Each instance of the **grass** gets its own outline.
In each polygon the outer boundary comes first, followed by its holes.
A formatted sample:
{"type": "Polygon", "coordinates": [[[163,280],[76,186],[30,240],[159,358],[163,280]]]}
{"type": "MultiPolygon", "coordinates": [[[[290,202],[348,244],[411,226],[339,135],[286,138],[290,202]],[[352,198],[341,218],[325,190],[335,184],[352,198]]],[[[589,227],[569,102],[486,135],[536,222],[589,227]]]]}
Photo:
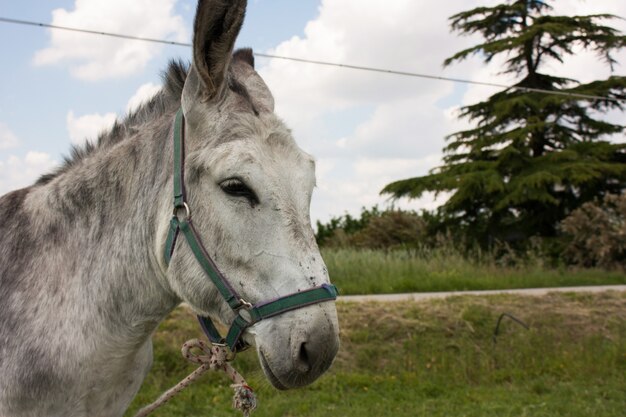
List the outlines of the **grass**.
{"type": "MultiPolygon", "coordinates": [[[[514,296],[462,297],[416,303],[338,303],[341,331],[341,349],[330,371],[311,386],[300,390],[281,392],[270,387],[259,369],[255,354],[250,352],[239,355],[234,364],[255,389],[259,400],[259,407],[253,415],[278,417],[379,416],[409,417],[468,416],[596,417],[623,416],[626,409],[626,293],[580,294],[553,294],[539,298],[514,296]],[[531,326],[529,331],[509,320],[502,321],[496,344],[491,340],[496,320],[502,312],[508,312],[531,326]]],[[[179,348],[182,342],[199,334],[196,322],[185,310],[177,309],[160,327],[155,337],[155,364],[127,415],[131,417],[140,405],[145,405],[194,369],[180,358],[179,348]]],[[[155,413],[155,417],[196,416],[239,416],[230,406],[231,391],[224,375],[211,373],[155,413]]]]}
{"type": "Polygon", "coordinates": [[[340,249],[323,249],[322,254],[328,268],[331,279],[343,295],[359,294],[476,290],[547,287],[597,285],[626,284],[626,273],[622,271],[608,271],[597,269],[583,269],[549,268],[537,259],[526,260],[513,267],[502,266],[487,255],[477,255],[475,259],[469,259],[451,250],[434,250],[420,253],[400,250],[387,252],[370,250],[340,249]]]}

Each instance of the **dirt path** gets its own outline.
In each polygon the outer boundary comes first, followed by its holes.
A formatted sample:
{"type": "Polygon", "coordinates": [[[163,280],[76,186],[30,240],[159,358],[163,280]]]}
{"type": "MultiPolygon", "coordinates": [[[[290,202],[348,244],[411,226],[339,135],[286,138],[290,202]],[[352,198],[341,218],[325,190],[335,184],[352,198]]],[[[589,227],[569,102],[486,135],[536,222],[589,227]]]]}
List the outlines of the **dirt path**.
{"type": "Polygon", "coordinates": [[[551,292],[590,292],[617,291],[621,292],[626,291],[626,285],[607,285],[605,286],[591,286],[569,287],[547,288],[516,289],[498,290],[470,291],[435,292],[421,293],[386,294],[366,295],[355,295],[339,296],[338,301],[347,302],[359,302],[372,301],[385,302],[408,301],[415,301],[466,295],[479,296],[501,294],[513,294],[535,296],[539,296],[547,294],[551,292]]]}

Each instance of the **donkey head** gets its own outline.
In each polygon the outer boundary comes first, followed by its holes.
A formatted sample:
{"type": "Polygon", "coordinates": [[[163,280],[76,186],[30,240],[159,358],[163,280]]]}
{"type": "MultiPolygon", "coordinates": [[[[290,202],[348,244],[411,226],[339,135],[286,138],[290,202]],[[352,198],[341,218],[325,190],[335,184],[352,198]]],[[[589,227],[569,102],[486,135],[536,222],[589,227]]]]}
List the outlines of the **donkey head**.
{"type": "MultiPolygon", "coordinates": [[[[327,271],[316,244],[309,217],[310,199],[315,182],[314,159],[296,146],[290,132],[274,114],[273,96],[255,70],[252,50],[239,50],[233,54],[233,47],[244,17],[246,1],[200,0],[194,26],[193,61],[186,79],[181,100],[185,121],[186,152],[185,175],[187,197],[193,212],[193,220],[211,257],[236,291],[253,304],[311,288],[329,282],[327,271]]],[[[245,331],[244,340],[255,347],[266,376],[275,387],[285,389],[305,385],[313,381],[329,367],[338,349],[338,325],[334,302],[325,302],[304,307],[259,322],[245,331]]],[[[178,295],[198,312],[229,325],[235,315],[200,268],[187,245],[180,244],[168,269],[169,284],[178,295]]]]}

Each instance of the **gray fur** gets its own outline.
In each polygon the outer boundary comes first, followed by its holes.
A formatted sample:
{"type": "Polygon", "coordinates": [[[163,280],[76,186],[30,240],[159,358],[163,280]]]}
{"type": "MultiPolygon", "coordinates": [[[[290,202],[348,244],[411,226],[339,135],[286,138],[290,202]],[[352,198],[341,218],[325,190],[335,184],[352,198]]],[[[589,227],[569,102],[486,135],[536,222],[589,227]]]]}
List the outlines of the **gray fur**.
{"type": "MultiPolygon", "coordinates": [[[[251,51],[237,52],[233,60],[231,52],[245,12],[245,1],[199,1],[194,38],[194,61],[190,67],[174,61],[166,73],[163,91],[90,144],[74,149],[61,167],[40,179],[32,186],[0,197],[0,218],[4,219],[0,241],[0,417],[53,416],[121,416],[139,388],[152,362],[151,336],[161,320],[183,300],[196,311],[228,324],[234,315],[201,270],[185,243],[179,241],[168,268],[162,258],[172,204],[172,120],[181,105],[186,117],[186,179],[193,218],[213,259],[240,293],[254,303],[328,282],[328,276],[314,239],[308,212],[314,180],[313,159],[298,148],[287,129],[273,114],[273,97],[254,69],[251,51]],[[219,185],[226,178],[239,178],[255,190],[261,202],[253,206],[224,192],[219,185]]],[[[278,388],[292,388],[312,382],[329,367],[338,347],[336,311],[332,302],[302,308],[259,323],[247,331],[245,339],[255,345],[268,379],[278,388]]]]}

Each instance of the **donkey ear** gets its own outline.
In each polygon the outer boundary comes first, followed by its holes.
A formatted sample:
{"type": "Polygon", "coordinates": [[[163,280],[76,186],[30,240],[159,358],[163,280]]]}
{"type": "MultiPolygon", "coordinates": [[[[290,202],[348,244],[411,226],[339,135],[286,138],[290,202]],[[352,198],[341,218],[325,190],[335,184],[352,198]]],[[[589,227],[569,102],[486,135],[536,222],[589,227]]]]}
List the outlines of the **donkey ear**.
{"type": "Polygon", "coordinates": [[[201,88],[203,99],[208,100],[219,94],[224,85],[234,45],[244,19],[247,0],[199,0],[194,25],[193,50],[193,65],[202,84],[201,88]]]}

